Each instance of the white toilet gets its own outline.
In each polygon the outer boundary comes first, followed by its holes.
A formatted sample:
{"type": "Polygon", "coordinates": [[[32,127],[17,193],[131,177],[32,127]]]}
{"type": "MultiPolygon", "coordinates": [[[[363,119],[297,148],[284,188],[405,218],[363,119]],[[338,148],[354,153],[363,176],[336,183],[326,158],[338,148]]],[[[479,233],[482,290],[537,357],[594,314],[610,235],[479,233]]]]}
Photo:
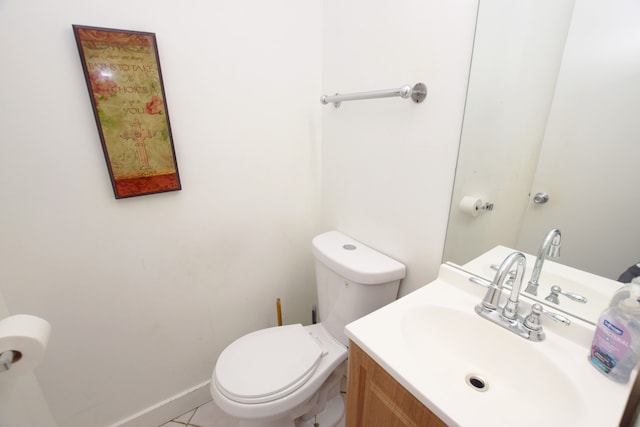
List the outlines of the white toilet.
{"type": "Polygon", "coordinates": [[[315,262],[320,323],[304,327],[300,324],[269,328],[250,333],[231,343],[219,356],[212,375],[211,392],[216,405],[231,416],[239,419],[241,426],[269,427],[304,426],[313,427],[316,421],[320,427],[335,427],[344,416],[344,406],[340,391],[340,383],[346,369],[348,339],[344,333],[345,325],[395,300],[400,280],[406,275],[404,265],[336,231],[329,231],[313,238],[312,246],[315,262]]]}

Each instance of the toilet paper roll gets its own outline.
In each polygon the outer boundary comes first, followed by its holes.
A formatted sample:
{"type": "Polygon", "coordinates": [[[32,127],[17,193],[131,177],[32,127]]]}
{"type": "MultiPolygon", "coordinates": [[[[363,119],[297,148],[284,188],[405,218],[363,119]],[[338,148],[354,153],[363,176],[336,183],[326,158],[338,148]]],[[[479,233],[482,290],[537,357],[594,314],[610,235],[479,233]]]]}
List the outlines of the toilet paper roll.
{"type": "Polygon", "coordinates": [[[0,321],[0,354],[9,351],[14,351],[13,362],[9,370],[0,373],[0,381],[9,377],[15,377],[31,371],[40,363],[44,356],[47,344],[50,336],[51,328],[50,324],[45,320],[35,316],[29,315],[14,315],[5,318],[0,321]]]}
{"type": "Polygon", "coordinates": [[[464,196],[461,201],[459,207],[462,212],[470,215],[474,217],[478,216],[482,209],[483,203],[481,199],[470,196],[464,196]]]}

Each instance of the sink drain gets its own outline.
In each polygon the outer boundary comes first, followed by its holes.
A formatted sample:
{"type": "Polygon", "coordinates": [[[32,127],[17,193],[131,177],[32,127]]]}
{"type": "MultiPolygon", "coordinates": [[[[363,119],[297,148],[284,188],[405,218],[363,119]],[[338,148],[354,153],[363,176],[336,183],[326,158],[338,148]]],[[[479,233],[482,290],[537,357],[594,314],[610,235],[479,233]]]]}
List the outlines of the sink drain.
{"type": "Polygon", "coordinates": [[[469,386],[475,390],[480,392],[484,392],[488,390],[489,386],[486,380],[480,376],[474,374],[470,374],[465,378],[466,382],[469,386]]]}

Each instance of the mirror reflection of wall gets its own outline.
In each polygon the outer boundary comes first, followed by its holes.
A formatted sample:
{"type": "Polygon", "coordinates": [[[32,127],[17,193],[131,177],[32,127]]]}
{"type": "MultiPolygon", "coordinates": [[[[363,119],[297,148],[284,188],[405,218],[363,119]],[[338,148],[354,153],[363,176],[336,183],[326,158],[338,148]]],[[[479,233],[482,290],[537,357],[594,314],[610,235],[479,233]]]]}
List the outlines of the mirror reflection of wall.
{"type": "Polygon", "coordinates": [[[443,260],[463,264],[499,244],[535,254],[547,231],[558,227],[563,233],[562,252],[558,262],[615,280],[628,266],[640,261],[640,198],[637,194],[640,177],[640,27],[640,3],[634,0],[526,0],[515,2],[507,0],[481,0],[460,151],[443,260]],[[473,216],[461,212],[458,206],[464,196],[472,196],[494,204],[493,210],[473,216]],[[531,200],[536,192],[547,192],[550,198],[546,204],[536,204],[531,200]]]}

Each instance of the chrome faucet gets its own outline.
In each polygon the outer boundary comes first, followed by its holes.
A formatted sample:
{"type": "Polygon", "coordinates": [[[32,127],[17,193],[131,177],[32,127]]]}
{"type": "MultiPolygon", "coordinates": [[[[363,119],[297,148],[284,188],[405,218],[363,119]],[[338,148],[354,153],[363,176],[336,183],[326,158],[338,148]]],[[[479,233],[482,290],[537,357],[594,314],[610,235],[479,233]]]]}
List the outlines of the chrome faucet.
{"type": "Polygon", "coordinates": [[[560,254],[561,238],[561,232],[557,229],[553,229],[548,232],[541,245],[535,262],[531,277],[525,290],[524,291],[533,295],[537,295],[538,282],[542,269],[544,261],[547,257],[552,258],[558,258],[560,254]]]}
{"type": "Polygon", "coordinates": [[[473,276],[468,279],[474,283],[482,285],[488,288],[483,300],[475,308],[476,313],[488,320],[520,336],[532,341],[542,341],[546,337],[539,320],[540,314],[546,314],[553,318],[566,324],[571,323],[563,316],[544,311],[539,304],[535,304],[530,314],[525,317],[519,315],[518,311],[519,299],[525,271],[526,263],[526,256],[519,252],[514,252],[507,257],[499,267],[492,283],[473,276]],[[499,304],[505,280],[510,276],[510,271],[515,264],[515,275],[508,299],[504,307],[500,308],[499,304]]]}
{"type": "Polygon", "coordinates": [[[476,308],[476,312],[481,313],[496,312],[502,292],[503,287],[505,281],[510,275],[510,271],[516,264],[516,270],[508,300],[501,312],[501,316],[508,320],[512,320],[517,319],[517,314],[520,290],[523,280],[526,264],[526,259],[525,255],[519,252],[514,252],[507,257],[500,265],[481,303],[476,308]]]}
{"type": "MultiPolygon", "coordinates": [[[[512,284],[510,293],[506,303],[502,310],[502,316],[507,319],[512,320],[517,320],[518,314],[519,297],[524,277],[524,273],[526,265],[526,258],[524,254],[517,252],[511,261],[509,257],[504,262],[510,262],[511,267],[516,262],[516,274],[512,284]]],[[[510,266],[506,268],[507,274],[510,268],[510,266]]]]}

